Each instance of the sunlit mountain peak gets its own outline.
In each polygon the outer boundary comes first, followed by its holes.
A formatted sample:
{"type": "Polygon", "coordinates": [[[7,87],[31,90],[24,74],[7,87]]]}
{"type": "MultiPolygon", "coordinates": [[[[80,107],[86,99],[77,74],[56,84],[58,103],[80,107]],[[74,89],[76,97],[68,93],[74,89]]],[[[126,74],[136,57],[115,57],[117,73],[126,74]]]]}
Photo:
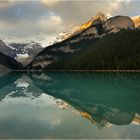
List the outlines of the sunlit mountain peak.
{"type": "Polygon", "coordinates": [[[134,23],[136,28],[140,27],[140,15],[138,16],[136,16],[132,17],[132,19],[134,23]]]}
{"type": "Polygon", "coordinates": [[[86,29],[99,22],[100,23],[101,23],[107,20],[108,19],[108,15],[107,17],[106,15],[102,13],[98,13],[96,16],[90,17],[92,18],[88,21],[84,23],[80,26],[76,26],[71,29],[70,31],[66,32],[64,32],[59,35],[58,36],[57,40],[61,40],[61,41],[66,39],[81,32],[86,29]]]}
{"type": "Polygon", "coordinates": [[[95,16],[91,18],[92,19],[87,22],[81,25],[80,30],[82,30],[86,29],[91,26],[96,22],[102,22],[106,20],[107,20],[107,16],[101,13],[100,13],[95,16]]]}

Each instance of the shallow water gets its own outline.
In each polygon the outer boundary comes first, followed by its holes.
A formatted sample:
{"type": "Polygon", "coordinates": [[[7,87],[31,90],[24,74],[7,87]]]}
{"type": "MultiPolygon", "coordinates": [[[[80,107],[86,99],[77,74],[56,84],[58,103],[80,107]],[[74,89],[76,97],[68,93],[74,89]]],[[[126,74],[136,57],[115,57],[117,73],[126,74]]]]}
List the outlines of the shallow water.
{"type": "Polygon", "coordinates": [[[120,138],[120,139],[124,138],[131,139],[140,138],[140,73],[82,73],[74,72],[76,73],[58,72],[50,72],[48,73],[17,73],[1,74],[0,77],[0,138],[9,138],[13,139],[26,138],[51,138],[53,139],[58,138],[62,139],[71,138],[75,139],[78,138],[120,138]]]}

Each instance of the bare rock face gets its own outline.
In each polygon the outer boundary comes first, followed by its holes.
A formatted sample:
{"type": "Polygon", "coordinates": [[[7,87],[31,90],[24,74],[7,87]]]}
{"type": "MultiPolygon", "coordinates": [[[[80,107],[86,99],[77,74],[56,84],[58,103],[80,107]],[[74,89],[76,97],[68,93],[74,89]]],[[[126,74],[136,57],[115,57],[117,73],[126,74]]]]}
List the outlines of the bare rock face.
{"type": "Polygon", "coordinates": [[[136,17],[132,17],[132,19],[134,23],[136,28],[140,28],[140,16],[134,16],[136,17]]]}
{"type": "Polygon", "coordinates": [[[132,19],[126,16],[117,16],[113,17],[107,20],[105,23],[104,27],[106,32],[110,32],[108,33],[114,32],[115,33],[121,30],[122,29],[131,29],[135,28],[134,21],[133,23],[132,19]]]}
{"type": "Polygon", "coordinates": [[[0,38],[0,52],[4,53],[4,54],[13,58],[17,55],[16,54],[14,50],[6,45],[0,38]]]}
{"type": "Polygon", "coordinates": [[[65,34],[61,36],[61,40],[64,40],[74,36],[80,34],[84,31],[87,30],[87,31],[85,31],[89,34],[95,34],[94,33],[96,34],[96,29],[91,27],[98,25],[96,24],[100,24],[100,25],[106,21],[107,20],[107,16],[101,13],[98,13],[97,15],[93,17],[87,22],[83,24],[82,25],[75,28],[73,28],[73,32],[69,33],[65,33],[65,34]],[[88,32],[88,30],[90,27],[89,33],[88,32]]]}
{"type": "Polygon", "coordinates": [[[12,43],[8,45],[13,48],[13,50],[15,53],[16,54],[15,57],[12,57],[15,59],[19,62],[24,64],[25,65],[29,64],[38,53],[42,50],[43,50],[43,48],[40,44],[32,42],[33,43],[12,43]]]}
{"type": "Polygon", "coordinates": [[[87,22],[81,25],[80,29],[78,29],[82,31],[92,26],[93,25],[97,24],[98,23],[102,23],[107,20],[107,17],[103,14],[99,13],[101,14],[95,15],[97,16],[90,18],[92,19],[87,22]]]}

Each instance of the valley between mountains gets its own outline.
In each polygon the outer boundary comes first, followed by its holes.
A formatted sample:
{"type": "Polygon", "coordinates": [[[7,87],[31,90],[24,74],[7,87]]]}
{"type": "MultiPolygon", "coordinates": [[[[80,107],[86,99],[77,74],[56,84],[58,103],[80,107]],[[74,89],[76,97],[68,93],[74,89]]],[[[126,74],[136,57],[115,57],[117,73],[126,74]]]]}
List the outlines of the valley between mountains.
{"type": "Polygon", "coordinates": [[[53,45],[47,46],[44,48],[39,44],[34,42],[28,43],[15,43],[7,44],[0,40],[0,70],[6,71],[17,70],[140,70],[140,18],[139,16],[131,18],[127,16],[121,16],[121,15],[108,18],[102,14],[92,18],[87,22],[82,25],[76,30],[73,33],[64,35],[59,42],[54,43],[53,45]]]}

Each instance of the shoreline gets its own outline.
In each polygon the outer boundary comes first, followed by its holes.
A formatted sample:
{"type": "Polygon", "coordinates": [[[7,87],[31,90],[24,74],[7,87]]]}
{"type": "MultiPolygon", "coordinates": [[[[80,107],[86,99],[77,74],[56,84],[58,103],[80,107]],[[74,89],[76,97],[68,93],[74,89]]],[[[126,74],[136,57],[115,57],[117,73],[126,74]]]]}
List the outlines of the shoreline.
{"type": "Polygon", "coordinates": [[[140,70],[16,70],[6,71],[0,70],[0,72],[121,72],[119,73],[123,72],[130,73],[128,72],[134,73],[132,72],[136,73],[134,72],[139,73],[140,73],[140,70]]]}

